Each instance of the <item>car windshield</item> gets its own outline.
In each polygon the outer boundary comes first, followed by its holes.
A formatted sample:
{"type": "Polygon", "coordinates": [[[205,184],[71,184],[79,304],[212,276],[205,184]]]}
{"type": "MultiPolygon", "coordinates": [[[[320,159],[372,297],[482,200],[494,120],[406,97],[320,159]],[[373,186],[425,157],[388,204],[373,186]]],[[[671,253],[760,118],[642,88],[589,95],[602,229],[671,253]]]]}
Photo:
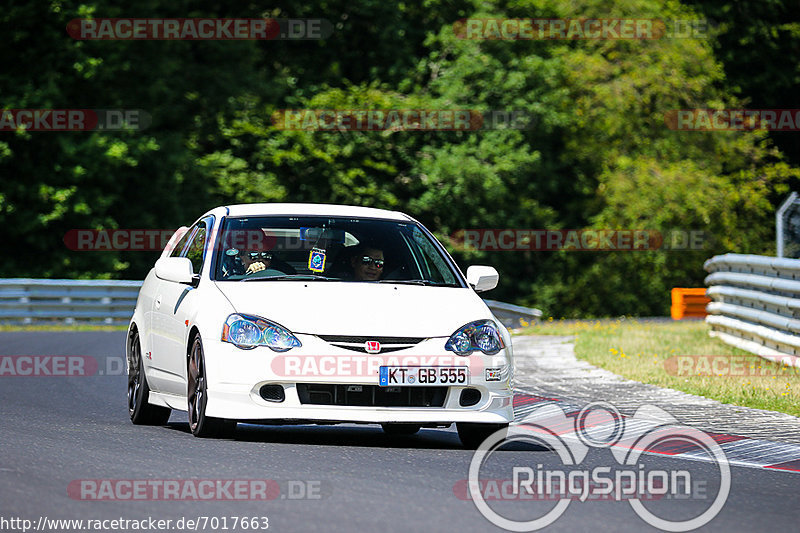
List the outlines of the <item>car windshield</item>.
{"type": "Polygon", "coordinates": [[[451,261],[427,232],[414,222],[342,217],[317,217],[264,216],[264,217],[227,217],[217,238],[218,250],[214,278],[218,281],[363,281],[458,287],[465,286],[451,261]]]}

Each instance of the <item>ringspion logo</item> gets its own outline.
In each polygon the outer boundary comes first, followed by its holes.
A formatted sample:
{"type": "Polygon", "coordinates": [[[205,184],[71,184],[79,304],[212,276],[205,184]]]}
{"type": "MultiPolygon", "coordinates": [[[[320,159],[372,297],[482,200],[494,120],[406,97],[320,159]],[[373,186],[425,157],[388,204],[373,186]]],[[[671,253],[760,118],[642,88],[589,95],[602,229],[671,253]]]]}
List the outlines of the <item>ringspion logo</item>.
{"type": "MultiPolygon", "coordinates": [[[[682,425],[663,409],[650,405],[641,406],[631,418],[623,417],[617,408],[605,402],[595,402],[585,406],[573,419],[555,404],[547,404],[534,410],[505,434],[505,429],[491,435],[477,448],[470,465],[466,488],[471,499],[480,513],[494,525],[510,531],[536,531],[551,525],[565,513],[570,505],[595,500],[625,501],[644,522],[654,527],[673,532],[691,531],[708,523],[716,517],[726,503],[731,483],[730,465],[722,448],[711,436],[695,428],[682,425]],[[499,465],[491,463],[492,455],[505,443],[528,443],[551,450],[557,462],[538,463],[534,454],[518,454],[535,460],[513,464],[507,476],[498,480],[499,465]],[[690,451],[695,458],[709,461],[714,467],[694,469],[687,465],[648,464],[645,454],[675,453],[681,451],[690,451]],[[670,501],[688,499],[703,500],[688,513],[677,513],[670,501]],[[509,507],[491,508],[489,500],[508,500],[512,502],[524,502],[524,506],[512,514],[509,507]],[[585,466],[589,454],[611,456],[598,466],[585,466]],[[483,467],[491,476],[481,476],[483,467]],[[666,506],[658,506],[661,500],[668,502],[666,506]],[[703,493],[694,493],[699,487],[703,493]]],[[[453,489],[456,497],[462,497],[465,487],[458,481],[453,489]]]]}

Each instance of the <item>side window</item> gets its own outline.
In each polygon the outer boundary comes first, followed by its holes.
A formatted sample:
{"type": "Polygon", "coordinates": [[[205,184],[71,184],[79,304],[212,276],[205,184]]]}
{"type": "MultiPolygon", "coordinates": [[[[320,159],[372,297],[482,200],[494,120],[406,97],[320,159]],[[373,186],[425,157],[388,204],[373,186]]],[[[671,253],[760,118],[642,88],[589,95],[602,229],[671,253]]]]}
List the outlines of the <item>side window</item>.
{"type": "Polygon", "coordinates": [[[192,229],[190,227],[179,240],[170,254],[170,257],[180,257],[183,249],[188,239],[192,233],[192,229]]]}
{"type": "Polygon", "coordinates": [[[200,221],[197,226],[197,230],[192,241],[189,246],[186,255],[190,260],[192,264],[194,273],[199,274],[201,270],[203,263],[207,231],[205,221],[200,221]]]}

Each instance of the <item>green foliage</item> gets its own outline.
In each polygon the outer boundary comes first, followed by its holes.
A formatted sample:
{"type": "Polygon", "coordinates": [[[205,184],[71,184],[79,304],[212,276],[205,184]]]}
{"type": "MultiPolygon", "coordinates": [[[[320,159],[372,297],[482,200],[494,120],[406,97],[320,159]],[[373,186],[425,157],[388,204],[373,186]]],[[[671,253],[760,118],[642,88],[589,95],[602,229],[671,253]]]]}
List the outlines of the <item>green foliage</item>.
{"type": "MultiPolygon", "coordinates": [[[[375,0],[280,3],[268,9],[252,3],[234,9],[212,2],[147,0],[136,9],[154,16],[323,17],[334,23],[334,35],[323,41],[147,41],[73,41],[63,29],[71,18],[124,16],[128,13],[104,0],[84,4],[52,1],[47,12],[23,3],[0,12],[3,27],[14,28],[0,46],[4,56],[17,59],[0,73],[0,103],[3,108],[140,108],[152,114],[153,124],[143,132],[43,133],[0,133],[0,222],[10,228],[1,276],[142,278],[157,254],[136,252],[71,252],[61,240],[73,228],[171,228],[189,223],[209,207],[225,203],[290,201],[355,204],[406,211],[436,232],[462,266],[484,262],[498,267],[502,281],[491,297],[535,306],[554,316],[664,315],[672,286],[702,286],[704,260],[718,252],[771,253],[773,207],[799,175],[763,132],[684,132],[668,129],[664,113],[675,109],[742,106],[741,75],[731,74],[733,44],[718,30],[711,39],[531,41],[467,40],[456,35],[452,23],[465,17],[610,17],[694,19],[707,12],[735,28],[742,24],[742,15],[726,3],[697,2],[697,12],[674,0],[462,2],[414,1],[396,5],[375,0]],[[693,251],[573,252],[491,252],[462,250],[451,237],[468,228],[581,229],[703,230],[705,248],[693,251]],[[453,109],[526,111],[536,119],[524,130],[323,132],[280,130],[270,120],[278,109],[453,109]]],[[[791,24],[763,43],[765,50],[781,51],[799,35],[791,24]]],[[[786,71],[784,59],[764,52],[756,59],[772,71],[786,71]]],[[[755,22],[750,40],[769,29],[767,16],[755,22]]],[[[766,80],[746,89],[769,95],[766,80]]],[[[787,74],[780,83],[787,88],[798,79],[787,74]]]]}
{"type": "MultiPolygon", "coordinates": [[[[723,66],[726,74],[726,89],[744,100],[749,108],[797,108],[797,95],[800,90],[800,10],[795,0],[686,0],[690,4],[695,5],[698,12],[708,19],[713,38],[712,43],[716,56],[723,66]]],[[[800,164],[800,138],[792,132],[774,132],[769,136],[793,164],[800,164]]],[[[794,182],[795,187],[800,186],[799,182],[794,182]]]]}

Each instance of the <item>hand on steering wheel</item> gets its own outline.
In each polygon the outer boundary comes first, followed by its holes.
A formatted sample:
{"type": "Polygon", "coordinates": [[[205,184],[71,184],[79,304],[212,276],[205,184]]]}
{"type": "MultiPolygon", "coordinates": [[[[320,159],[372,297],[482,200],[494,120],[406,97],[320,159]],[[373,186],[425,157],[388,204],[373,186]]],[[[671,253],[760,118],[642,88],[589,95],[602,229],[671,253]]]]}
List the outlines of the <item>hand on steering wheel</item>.
{"type": "Polygon", "coordinates": [[[255,262],[251,264],[250,264],[245,273],[245,275],[252,274],[266,269],[266,265],[262,262],[255,262]]]}

